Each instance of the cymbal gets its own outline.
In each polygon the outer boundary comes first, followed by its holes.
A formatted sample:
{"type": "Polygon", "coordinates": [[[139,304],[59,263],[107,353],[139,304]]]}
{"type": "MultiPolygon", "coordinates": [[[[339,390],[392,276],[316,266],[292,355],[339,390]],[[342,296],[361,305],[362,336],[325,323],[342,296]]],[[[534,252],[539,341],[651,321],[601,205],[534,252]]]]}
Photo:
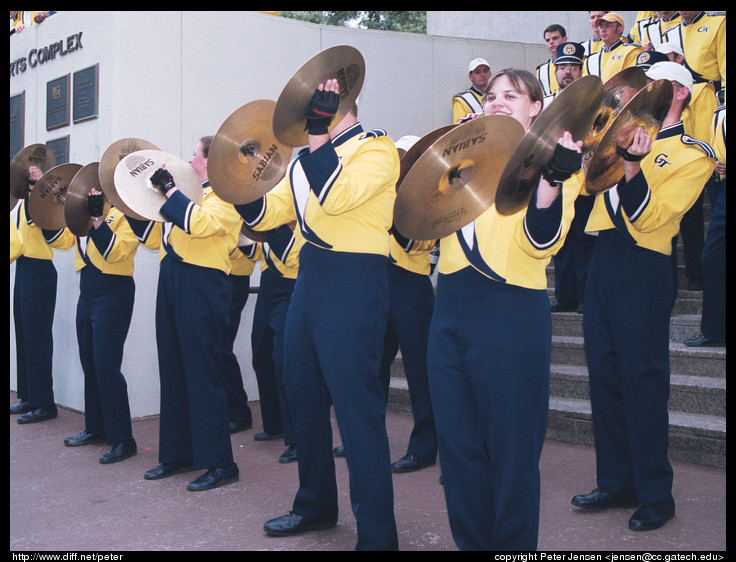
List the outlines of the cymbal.
{"type": "Polygon", "coordinates": [[[465,123],[457,125],[450,131],[440,137],[420,156],[402,181],[401,188],[397,193],[394,209],[394,223],[402,235],[415,240],[433,240],[447,236],[473,221],[493,204],[500,177],[524,132],[520,123],[512,117],[499,115],[489,116],[483,115],[465,123]]]}
{"type": "Polygon", "coordinates": [[[338,110],[331,124],[330,129],[338,124],[351,108],[361,90],[365,75],[365,62],[361,53],[352,46],[342,45],[325,49],[307,61],[289,80],[278,98],[273,119],[273,130],[279,141],[291,147],[304,146],[309,142],[305,129],[307,109],[318,86],[333,78],[338,80],[340,92],[340,101],[338,110]]]}
{"type": "Polygon", "coordinates": [[[409,170],[429,147],[438,139],[443,135],[452,129],[457,125],[453,124],[435,129],[419,139],[401,156],[400,163],[400,175],[396,185],[397,191],[409,170]]]}
{"type": "Polygon", "coordinates": [[[110,145],[103,154],[100,160],[98,171],[100,184],[105,195],[112,205],[121,210],[126,216],[141,220],[147,220],[146,218],[136,213],[131,208],[127,207],[118,194],[116,188],[114,180],[115,169],[119,162],[128,155],[139,150],[159,150],[158,147],[145,140],[137,138],[122,138],[110,145]]]}
{"type": "Polygon", "coordinates": [[[599,194],[613,187],[624,176],[624,165],[620,152],[629,147],[638,128],[642,127],[655,139],[669,110],[673,95],[673,85],[667,80],[659,80],[644,87],[625,105],[608,128],[588,164],[585,174],[585,188],[589,193],[599,194]]]}
{"type": "Polygon", "coordinates": [[[515,213],[527,206],[532,193],[539,181],[543,170],[551,161],[559,139],[563,136],[565,131],[569,131],[575,141],[583,140],[589,132],[600,106],[603,95],[603,84],[597,76],[584,76],[569,85],[558,93],[549,106],[538,115],[520,141],[504,171],[496,193],[495,204],[499,214],[508,215],[515,213]]]}
{"type": "Polygon", "coordinates": [[[166,196],[155,186],[150,182],[150,178],[157,169],[164,168],[170,172],[178,189],[192,201],[196,204],[201,204],[203,197],[202,186],[198,176],[189,164],[175,156],[158,150],[139,150],[124,157],[115,168],[114,179],[116,190],[123,203],[135,213],[149,220],[160,222],[168,222],[167,218],[160,213],[160,208],[167,200],[166,196]]]}
{"type": "Polygon", "coordinates": [[[213,190],[222,200],[234,204],[244,204],[255,200],[268,192],[283,178],[289,163],[293,147],[286,146],[277,139],[272,128],[273,118],[276,102],[269,100],[256,100],[241,107],[231,114],[222,124],[214,137],[209,150],[207,167],[210,184],[213,190]]]}
{"type": "MultiPolygon", "coordinates": [[[[82,167],[73,178],[68,190],[64,207],[64,217],[67,226],[72,233],[78,236],[86,236],[89,232],[93,225],[92,219],[88,209],[88,197],[90,190],[94,189],[104,194],[99,179],[99,162],[93,162],[82,167]]],[[[111,206],[106,197],[103,209],[103,218],[107,215],[111,206]]]]}
{"type": "Polygon", "coordinates": [[[626,67],[607,80],[603,86],[603,96],[598,114],[596,116],[590,131],[584,141],[582,149],[583,157],[582,156],[583,169],[587,170],[591,158],[606,132],[622,109],[641,89],[647,85],[648,80],[644,70],[639,67],[626,67]]]}
{"type": "Polygon", "coordinates": [[[72,163],[65,163],[54,167],[44,173],[31,191],[28,200],[28,208],[29,214],[34,222],[43,229],[52,230],[57,230],[65,227],[64,207],[69,186],[75,175],[83,166],[72,163]]]}
{"type": "Polygon", "coordinates": [[[11,209],[12,207],[12,198],[21,199],[25,197],[28,193],[28,167],[35,166],[45,173],[56,165],[56,157],[52,148],[45,144],[32,144],[20,150],[13,158],[10,163],[10,181],[11,209]]]}
{"type": "Polygon", "coordinates": [[[239,245],[245,243],[249,240],[255,242],[266,242],[269,234],[274,230],[263,231],[259,231],[255,230],[248,226],[243,222],[241,226],[239,241],[239,245]],[[242,237],[246,238],[245,242],[242,241],[242,237]]]}

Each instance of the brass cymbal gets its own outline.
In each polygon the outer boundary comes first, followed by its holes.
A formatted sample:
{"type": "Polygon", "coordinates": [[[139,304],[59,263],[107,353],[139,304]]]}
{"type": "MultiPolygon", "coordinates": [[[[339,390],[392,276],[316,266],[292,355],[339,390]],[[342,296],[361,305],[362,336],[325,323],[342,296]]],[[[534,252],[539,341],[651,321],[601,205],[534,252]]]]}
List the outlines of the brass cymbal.
{"type": "Polygon", "coordinates": [[[256,100],[241,107],[231,114],[222,124],[214,137],[209,150],[207,167],[210,184],[213,190],[222,200],[234,204],[244,204],[255,200],[268,192],[283,178],[291,158],[292,148],[281,143],[276,137],[272,128],[273,118],[276,102],[269,100],[256,100]]]}
{"type": "MultiPolygon", "coordinates": [[[[93,189],[103,194],[98,174],[99,162],[93,162],[82,167],[73,178],[68,190],[64,207],[64,217],[67,226],[72,233],[78,236],[86,236],[89,232],[93,225],[92,219],[88,209],[88,193],[93,189]]],[[[103,218],[107,215],[111,206],[109,202],[105,196],[103,211],[103,218]]]]}
{"type": "Polygon", "coordinates": [[[519,211],[527,206],[532,193],[539,181],[543,170],[551,161],[559,140],[565,131],[569,131],[575,141],[584,140],[589,132],[600,106],[603,95],[603,84],[597,76],[584,76],[569,85],[558,93],[549,106],[538,115],[520,141],[504,171],[496,193],[495,203],[496,209],[500,214],[509,215],[519,211]]]}
{"type": "Polygon", "coordinates": [[[365,75],[365,62],[361,53],[352,46],[342,45],[325,49],[307,61],[289,80],[278,98],[273,119],[273,130],[276,136],[282,143],[292,147],[303,146],[309,142],[305,129],[307,109],[317,87],[330,79],[337,78],[339,85],[340,101],[338,110],[331,124],[330,129],[338,124],[351,108],[361,90],[365,75]]]}
{"type": "Polygon", "coordinates": [[[52,148],[45,144],[32,144],[20,150],[13,158],[10,163],[10,181],[11,209],[12,207],[12,199],[23,199],[28,193],[28,167],[35,166],[45,173],[56,165],[56,157],[52,148]]]}
{"type": "Polygon", "coordinates": [[[65,163],[54,167],[44,173],[31,191],[28,200],[28,212],[34,222],[43,229],[52,230],[57,230],[66,227],[64,212],[66,198],[69,187],[75,175],[83,166],[72,163],[65,163]]]}
{"type": "Polygon", "coordinates": [[[394,209],[394,223],[401,234],[414,240],[433,240],[447,236],[473,221],[493,204],[500,177],[524,132],[520,123],[512,117],[499,115],[489,116],[483,115],[465,123],[457,125],[450,131],[440,137],[422,154],[406,175],[397,194],[394,209]]]}
{"type": "Polygon", "coordinates": [[[435,129],[419,139],[400,157],[400,175],[395,188],[398,190],[405,177],[409,170],[429,147],[438,139],[443,135],[452,129],[457,125],[453,124],[435,129]]]}
{"type": "Polygon", "coordinates": [[[150,182],[150,178],[157,169],[164,168],[172,174],[177,188],[195,204],[201,204],[203,197],[202,185],[197,175],[189,163],[184,161],[173,155],[157,150],[139,150],[124,157],[115,168],[114,179],[116,190],[123,203],[135,213],[147,220],[162,222],[169,220],[160,213],[160,208],[167,200],[166,196],[155,186],[150,182]]]}
{"type": "Polygon", "coordinates": [[[590,131],[584,141],[582,151],[583,155],[582,159],[583,169],[587,170],[590,160],[605,134],[617,116],[628,102],[647,84],[647,78],[643,69],[639,67],[626,67],[607,80],[603,86],[603,96],[600,107],[590,131]]]}
{"type": "Polygon", "coordinates": [[[585,174],[585,189],[591,194],[599,194],[613,187],[625,174],[621,152],[630,146],[637,128],[643,128],[655,139],[669,110],[673,95],[673,85],[667,80],[659,80],[642,88],[622,109],[608,128],[589,161],[585,174]]]}
{"type": "Polygon", "coordinates": [[[126,206],[118,194],[116,188],[114,180],[115,168],[122,159],[134,152],[141,150],[159,150],[158,147],[145,140],[137,138],[123,138],[111,144],[105,151],[100,160],[98,171],[100,184],[105,195],[112,205],[121,210],[126,216],[141,220],[147,220],[126,206]]]}

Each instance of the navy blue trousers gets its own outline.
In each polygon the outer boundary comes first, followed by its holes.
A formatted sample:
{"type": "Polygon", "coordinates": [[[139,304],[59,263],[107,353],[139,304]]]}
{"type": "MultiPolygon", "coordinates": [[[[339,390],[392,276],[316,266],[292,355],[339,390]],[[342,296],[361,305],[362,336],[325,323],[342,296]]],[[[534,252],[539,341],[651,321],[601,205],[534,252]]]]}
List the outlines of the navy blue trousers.
{"type": "Polygon", "coordinates": [[[632,245],[614,229],[600,232],[588,275],[584,321],[584,339],[588,365],[597,468],[598,487],[623,487],[635,490],[641,503],[661,502],[670,498],[672,485],[672,468],[667,458],[668,440],[668,403],[670,379],[669,362],[669,327],[672,287],[671,262],[668,256],[632,245]]]}
{"type": "Polygon", "coordinates": [[[191,265],[166,256],[160,265],[156,306],[156,333],[161,389],[159,452],[159,462],[164,463],[192,461],[195,469],[230,466],[233,462],[229,425],[228,403],[221,372],[225,330],[229,321],[229,307],[233,288],[227,275],[219,270],[191,265]]]}
{"type": "Polygon", "coordinates": [[[333,404],[349,471],[351,504],[356,518],[359,550],[394,550],[399,547],[393,508],[393,488],[389,447],[385,424],[385,397],[378,376],[388,315],[387,260],[385,256],[326,251],[307,243],[300,252],[300,268],[286,321],[284,379],[289,407],[293,416],[298,452],[299,487],[293,505],[293,513],[322,521],[335,521],[338,514],[338,500],[334,461],[330,409],[333,404]]]}
{"type": "Polygon", "coordinates": [[[22,401],[28,401],[32,409],[54,405],[53,380],[52,372],[53,362],[53,335],[52,331],[57,291],[57,272],[52,261],[21,256],[16,261],[16,271],[14,289],[14,324],[16,336],[16,349],[18,398],[22,401]]]}
{"type": "Polygon", "coordinates": [[[545,290],[532,290],[493,281],[470,267],[449,275],[439,275],[436,301],[429,335],[428,362],[430,393],[434,413],[449,521],[454,540],[461,550],[536,550],[538,537],[540,494],[539,461],[545,436],[548,415],[551,324],[549,300],[545,290]]]}
{"type": "Polygon", "coordinates": [[[250,289],[250,276],[244,276],[230,275],[229,278],[232,285],[232,297],[229,312],[229,321],[225,333],[223,364],[223,382],[227,394],[230,418],[231,422],[252,423],[252,413],[248,404],[248,396],[244,387],[241,369],[237,358],[234,352],[234,344],[239,329],[242,312],[248,300],[250,289]]]}
{"type": "Polygon", "coordinates": [[[701,324],[702,334],[710,338],[726,340],[726,334],[726,178],[721,181],[713,183],[709,188],[709,195],[712,207],[712,214],[702,256],[703,280],[703,308],[701,324]]]}
{"type": "Polygon", "coordinates": [[[81,270],[80,281],[80,293],[76,314],[76,326],[80,360],[84,375],[85,419],[86,432],[105,435],[109,445],[133,438],[126,381],[121,371],[124,347],[131,320],[135,294],[135,284],[132,276],[106,275],[88,265],[81,270]]]}
{"type": "Polygon", "coordinates": [[[260,285],[254,314],[251,338],[252,352],[252,363],[258,384],[263,428],[265,432],[277,434],[283,433],[285,444],[290,445],[295,443],[293,424],[287,401],[283,379],[284,357],[284,332],[287,313],[296,280],[279,276],[269,269],[261,271],[260,285]]]}
{"type": "Polygon", "coordinates": [[[381,382],[387,396],[390,382],[390,367],[400,347],[404,369],[408,385],[414,423],[407,448],[407,454],[413,454],[422,459],[435,460],[437,455],[437,440],[427,378],[427,341],[435,298],[434,291],[429,276],[410,272],[389,262],[388,269],[389,291],[389,321],[386,333],[385,346],[381,367],[381,382]]]}

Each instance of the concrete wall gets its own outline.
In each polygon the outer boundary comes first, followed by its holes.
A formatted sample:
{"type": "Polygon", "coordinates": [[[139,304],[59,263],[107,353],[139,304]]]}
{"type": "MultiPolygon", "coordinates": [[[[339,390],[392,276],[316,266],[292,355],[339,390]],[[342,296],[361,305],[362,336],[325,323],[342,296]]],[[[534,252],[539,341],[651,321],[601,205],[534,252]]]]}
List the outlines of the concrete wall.
{"type": "MultiPolygon", "coordinates": [[[[98,160],[110,144],[124,137],[140,137],[187,161],[199,137],[215,133],[224,120],[240,106],[257,99],[277,99],[285,84],[304,62],[323,49],[345,43],[360,49],[366,61],[366,78],[360,99],[360,117],[367,128],[385,128],[394,140],[405,134],[422,135],[451,121],[450,96],[467,86],[467,63],[476,56],[486,57],[494,68],[514,66],[532,70],[548,57],[544,45],[371,31],[313,25],[255,12],[91,12],[60,12],[44,22],[10,38],[10,63],[26,58],[32,51],[81,33],[81,48],[21,71],[18,66],[10,78],[10,96],[25,92],[24,144],[41,143],[69,135],[69,161],[84,165],[98,160]],[[99,117],[51,131],[46,130],[46,83],[99,63],[99,117]]],[[[159,254],[140,248],[135,259],[136,302],[122,368],[127,380],[133,417],[158,414],[159,388],[153,315],[159,254]]],[[[74,270],[74,252],[56,252],[54,262],[60,275],[54,329],[54,388],[57,404],[83,411],[83,377],[78,358],[74,319],[79,279],[74,270]]],[[[243,316],[236,347],[248,395],[256,400],[258,394],[251,362],[249,338],[255,295],[251,296],[243,316]]],[[[12,315],[13,264],[10,268],[10,388],[16,389],[15,339],[12,315]]],[[[259,284],[256,274],[251,285],[259,284]]]]}

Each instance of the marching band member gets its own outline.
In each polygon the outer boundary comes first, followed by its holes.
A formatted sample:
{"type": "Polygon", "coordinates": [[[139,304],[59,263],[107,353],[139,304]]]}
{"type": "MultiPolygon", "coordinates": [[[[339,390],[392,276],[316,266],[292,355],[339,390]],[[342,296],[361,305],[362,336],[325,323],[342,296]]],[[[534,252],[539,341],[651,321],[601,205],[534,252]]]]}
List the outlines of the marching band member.
{"type": "MultiPolygon", "coordinates": [[[[28,213],[28,197],[24,197],[12,211],[11,216],[24,243],[22,254],[16,260],[16,269],[13,298],[13,313],[16,338],[18,403],[10,408],[10,414],[23,414],[16,419],[19,424],[35,423],[57,418],[57,408],[54,400],[52,367],[53,347],[53,335],[52,331],[57,291],[57,272],[53,262],[53,248],[61,249],[58,239],[63,229],[55,232],[44,230],[35,224],[28,213]]],[[[28,182],[29,194],[43,174],[38,167],[30,165],[28,182]]]]}
{"type": "MultiPolygon", "coordinates": [[[[187,485],[189,491],[203,491],[235,482],[239,479],[239,469],[233,458],[229,427],[229,408],[221,370],[224,339],[229,320],[229,311],[232,295],[232,285],[228,277],[231,268],[229,255],[237,243],[241,220],[232,205],[224,202],[213,192],[208,182],[203,183],[204,195],[201,205],[195,204],[178,189],[172,176],[167,170],[159,168],[149,180],[167,197],[159,212],[171,221],[163,224],[160,245],[160,261],[155,318],[161,392],[159,451],[159,465],[143,474],[145,479],[154,480],[197,469],[206,469],[205,473],[187,485]]],[[[196,158],[202,156],[202,142],[195,149],[196,158]]]]}
{"type": "Polygon", "coordinates": [[[550,59],[536,68],[536,75],[542,87],[545,96],[551,95],[558,90],[559,86],[556,78],[555,65],[555,60],[557,56],[557,45],[567,42],[566,32],[563,26],[558,24],[554,24],[549,26],[544,30],[543,37],[548,50],[552,56],[550,59]]]}
{"type": "Polygon", "coordinates": [[[80,292],[76,313],[76,327],[80,361],[84,375],[84,430],[77,435],[64,439],[64,445],[72,447],[105,442],[112,447],[98,459],[102,465],[119,462],[135,455],[138,450],[133,436],[126,380],[121,371],[124,347],[132,316],[135,294],[135,285],[133,277],[134,259],[139,243],[122,212],[112,206],[107,216],[103,218],[104,194],[93,188],[87,198],[88,211],[92,219],[92,227],[87,236],[75,236],[66,228],[63,237],[67,246],[76,245],[76,270],[80,272],[80,292]]]}
{"type": "Polygon", "coordinates": [[[669,334],[672,276],[670,260],[671,242],[679,227],[680,219],[698,197],[715,164],[712,148],[685,135],[681,115],[690,97],[693,82],[689,72],[682,66],[672,62],[659,62],[646,71],[648,79],[669,79],[674,85],[673,101],[655,140],[642,128],[638,129],[630,146],[624,146],[624,176],[616,186],[597,197],[586,231],[599,233],[589,271],[586,292],[584,336],[588,366],[597,468],[597,487],[592,493],[574,496],[572,505],[593,510],[615,507],[639,507],[629,520],[629,528],[638,531],[657,529],[675,515],[675,504],[672,495],[673,471],[668,459],[669,334]]]}
{"type": "MultiPolygon", "coordinates": [[[[437,456],[437,439],[428,386],[427,369],[427,341],[435,297],[430,276],[432,269],[430,253],[437,241],[418,241],[404,238],[394,225],[391,230],[390,251],[388,266],[389,300],[389,319],[386,331],[385,347],[381,364],[380,378],[387,400],[391,378],[390,367],[400,348],[404,371],[408,386],[414,424],[405,455],[390,466],[394,473],[412,472],[435,464],[437,456]]],[[[402,137],[396,143],[397,149],[408,149],[419,137],[402,137]]]]}
{"type": "Polygon", "coordinates": [[[357,105],[328,133],[329,125],[339,107],[338,80],[330,79],[316,90],[307,113],[308,146],[289,166],[286,177],[263,198],[238,208],[249,227],[266,230],[296,220],[298,237],[302,238],[298,274],[286,322],[284,341],[284,378],[287,400],[294,422],[298,453],[299,487],[290,513],[266,522],[263,529],[272,536],[287,536],[311,530],[336,526],[338,514],[338,500],[332,444],[330,408],[333,404],[350,475],[350,495],[357,526],[357,550],[397,550],[398,538],[393,509],[393,489],[388,441],[385,424],[385,397],[378,376],[388,312],[387,258],[396,182],[400,171],[397,149],[383,131],[366,132],[357,118],[357,105]]]}
{"type": "MultiPolygon", "coordinates": [[[[570,134],[565,132],[550,166],[532,194],[528,207],[505,217],[492,205],[473,222],[441,240],[436,301],[429,334],[428,361],[430,392],[435,418],[449,520],[455,542],[461,550],[535,550],[537,545],[540,493],[539,462],[547,424],[551,338],[551,320],[545,268],[563,242],[573,215],[573,202],[581,186],[562,190],[559,185],[581,167],[580,141],[574,143],[570,134]]],[[[527,130],[542,108],[542,89],[532,72],[508,68],[492,76],[486,96],[484,113],[514,116],[527,130]]]]}
{"type": "Polygon", "coordinates": [[[468,74],[471,84],[469,88],[454,95],[452,99],[453,120],[452,123],[457,123],[468,114],[473,114],[482,112],[482,101],[483,93],[492,74],[489,63],[484,59],[480,58],[476,58],[469,63],[468,74]]]}
{"type": "Polygon", "coordinates": [[[635,65],[637,55],[644,49],[639,45],[625,43],[621,38],[624,28],[624,21],[619,13],[609,12],[597,19],[594,24],[598,26],[600,37],[603,43],[603,48],[596,53],[585,58],[584,75],[592,75],[599,76],[604,83],[622,69],[635,65]]]}

